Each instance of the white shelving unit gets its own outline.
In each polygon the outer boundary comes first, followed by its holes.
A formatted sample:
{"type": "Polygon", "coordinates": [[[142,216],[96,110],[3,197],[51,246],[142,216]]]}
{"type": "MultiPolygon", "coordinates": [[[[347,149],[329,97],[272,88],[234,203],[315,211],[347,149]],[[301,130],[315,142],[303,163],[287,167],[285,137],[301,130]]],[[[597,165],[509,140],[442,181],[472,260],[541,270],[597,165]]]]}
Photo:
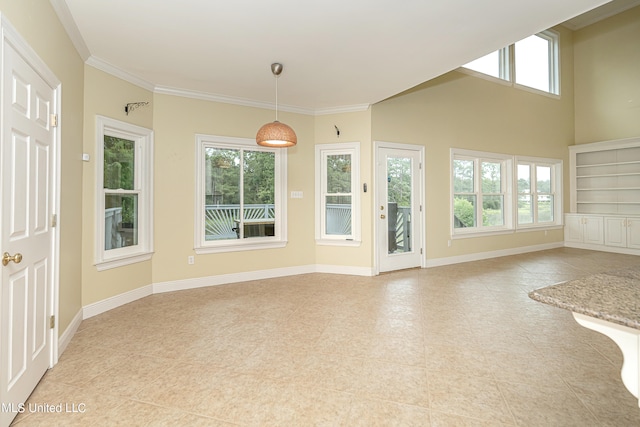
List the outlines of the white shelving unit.
{"type": "Polygon", "coordinates": [[[640,138],[608,141],[570,146],[570,195],[571,213],[566,215],[565,222],[569,228],[565,227],[565,244],[569,246],[629,253],[640,254],[637,244],[638,231],[635,229],[640,222],[640,138]],[[604,244],[577,242],[577,221],[584,225],[588,221],[594,222],[594,217],[602,217],[604,227],[601,227],[602,236],[597,236],[604,244]]]}
{"type": "Polygon", "coordinates": [[[571,212],[589,214],[640,215],[640,137],[631,139],[570,146],[571,188],[571,212]]]}

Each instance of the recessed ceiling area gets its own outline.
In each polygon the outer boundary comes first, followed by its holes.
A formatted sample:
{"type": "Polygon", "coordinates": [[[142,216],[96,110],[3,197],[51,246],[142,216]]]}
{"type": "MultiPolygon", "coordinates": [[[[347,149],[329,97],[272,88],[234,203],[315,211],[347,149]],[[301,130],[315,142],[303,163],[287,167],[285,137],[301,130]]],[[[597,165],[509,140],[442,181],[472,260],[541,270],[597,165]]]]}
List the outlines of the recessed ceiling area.
{"type": "Polygon", "coordinates": [[[90,1],[84,0],[50,0],[78,50],[88,64],[158,93],[167,93],[268,108],[273,108],[274,84],[270,64],[277,61],[284,65],[278,88],[280,110],[317,114],[359,110],[436,77],[485,54],[582,14],[607,2],[603,0],[540,0],[529,2],[515,2],[511,0],[466,0],[446,1],[402,0],[324,0],[320,2],[293,0],[183,0],[179,1],[131,0],[90,1]]]}

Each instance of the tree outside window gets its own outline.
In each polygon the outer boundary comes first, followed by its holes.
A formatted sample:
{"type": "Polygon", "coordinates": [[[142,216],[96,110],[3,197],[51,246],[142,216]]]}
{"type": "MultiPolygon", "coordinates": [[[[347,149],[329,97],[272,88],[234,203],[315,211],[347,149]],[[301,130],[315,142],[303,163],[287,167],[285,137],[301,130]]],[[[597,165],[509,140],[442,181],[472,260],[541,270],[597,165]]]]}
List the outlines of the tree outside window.
{"type": "Polygon", "coordinates": [[[255,146],[255,141],[250,139],[202,135],[196,135],[197,168],[196,172],[197,200],[195,238],[196,253],[209,253],[277,247],[283,247],[286,243],[286,150],[255,146]]]}
{"type": "Polygon", "coordinates": [[[502,162],[483,161],[468,159],[454,159],[453,164],[454,190],[454,228],[503,226],[505,222],[504,217],[504,197],[502,179],[502,162]],[[481,224],[477,224],[477,218],[482,218],[481,224]],[[476,170],[480,170],[480,175],[476,174],[476,170]],[[478,207],[478,200],[482,201],[478,207]]]}

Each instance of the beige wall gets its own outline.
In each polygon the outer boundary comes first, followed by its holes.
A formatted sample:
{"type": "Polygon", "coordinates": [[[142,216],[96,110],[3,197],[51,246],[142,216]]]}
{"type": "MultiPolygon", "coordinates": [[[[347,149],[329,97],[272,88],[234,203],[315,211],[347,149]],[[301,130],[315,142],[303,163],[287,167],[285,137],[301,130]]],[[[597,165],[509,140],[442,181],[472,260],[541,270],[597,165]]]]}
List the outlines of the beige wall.
{"type": "Polygon", "coordinates": [[[95,217],[96,195],[96,114],[147,128],[153,129],[153,109],[151,105],[138,108],[128,116],[123,109],[126,103],[147,101],[153,103],[153,93],[89,66],[85,64],[85,80],[83,152],[90,155],[90,162],[83,162],[83,215],[84,221],[82,225],[82,300],[83,306],[151,284],[151,261],[143,262],[98,272],[95,266],[95,235],[96,226],[95,217]]]}
{"type": "Polygon", "coordinates": [[[574,35],[575,69],[575,137],[576,143],[584,143],[640,136],[640,6],[577,31],[574,35]]]}
{"type": "Polygon", "coordinates": [[[0,0],[0,11],[34,50],[62,83],[62,110],[60,115],[61,137],[61,199],[59,223],[61,237],[60,241],[59,332],[63,333],[81,307],[81,265],[79,261],[82,257],[81,233],[82,215],[82,164],[81,160],[83,116],[82,106],[83,98],[83,63],[48,1],[36,0],[0,0]]]}
{"type": "MultiPolygon", "coordinates": [[[[574,134],[573,111],[573,77],[571,32],[559,27],[561,47],[561,99],[512,87],[454,71],[373,106],[372,123],[373,140],[378,140],[421,145],[425,146],[426,168],[426,252],[427,260],[557,242],[561,242],[563,238],[562,230],[528,232],[488,237],[478,237],[454,240],[449,248],[450,227],[450,148],[459,148],[516,155],[536,156],[561,159],[565,161],[565,178],[568,177],[568,145],[572,145],[574,134]]],[[[568,179],[565,179],[565,208],[568,207],[568,179]]]]}
{"type": "Polygon", "coordinates": [[[99,272],[93,265],[95,194],[95,163],[84,163],[84,214],[83,243],[85,247],[83,262],[83,304],[87,305],[150,284],[259,270],[322,264],[371,267],[370,206],[370,192],[363,196],[363,245],[357,248],[316,247],[314,237],[314,141],[335,142],[334,124],[338,124],[343,132],[340,140],[362,142],[362,182],[370,182],[371,171],[370,126],[370,112],[315,117],[281,112],[280,119],[294,128],[298,136],[298,146],[288,149],[288,214],[288,243],[285,248],[265,250],[196,255],[194,249],[195,135],[204,134],[254,139],[258,127],[274,119],[272,111],[167,95],[152,94],[86,65],[86,78],[84,151],[95,157],[95,115],[99,114],[154,129],[154,211],[154,254],[151,261],[99,272]],[[125,116],[123,106],[128,101],[152,100],[151,106],[137,110],[129,116],[125,116]],[[289,199],[290,191],[303,191],[304,199],[289,199]],[[194,255],[195,265],[188,265],[186,257],[194,255]]]}
{"type": "MultiPolygon", "coordinates": [[[[187,259],[193,252],[195,133],[251,138],[262,124],[274,120],[272,111],[152,93],[83,64],[48,2],[40,0],[0,0],[1,11],[62,81],[62,157],[60,311],[60,331],[64,331],[81,307],[149,284],[257,270],[318,264],[369,267],[373,266],[373,201],[372,140],[378,140],[421,145],[426,148],[427,258],[434,259],[562,241],[562,230],[454,240],[449,248],[449,149],[453,147],[523,155],[560,158],[567,162],[567,148],[575,139],[580,142],[635,136],[640,133],[640,95],[635,72],[640,66],[637,42],[640,37],[638,8],[575,33],[575,116],[574,111],[574,48],[571,31],[558,27],[561,33],[562,97],[557,99],[516,89],[457,72],[447,74],[373,106],[369,111],[315,117],[281,112],[281,119],[297,130],[299,145],[288,150],[288,191],[303,191],[303,199],[288,199],[288,242],[287,248],[222,254],[196,255],[196,265],[187,265],[187,259]],[[150,261],[98,273],[93,264],[95,231],[95,163],[80,161],[83,151],[95,158],[95,114],[106,116],[155,130],[155,254],[150,261]],[[314,245],[314,144],[360,141],[361,145],[361,181],[368,183],[370,191],[362,194],[362,246],[341,248],[314,245]],[[150,100],[152,104],[125,116],[125,103],[150,100]],[[337,138],[333,125],[340,127],[341,135],[337,138]]],[[[565,164],[565,209],[568,205],[568,164],[565,164]]]]}
{"type": "Polygon", "coordinates": [[[279,119],[294,128],[298,137],[298,145],[288,149],[288,243],[285,248],[200,255],[194,253],[195,134],[203,134],[254,139],[257,131],[263,124],[274,120],[274,111],[157,94],[154,101],[155,157],[155,253],[153,257],[153,282],[157,283],[225,274],[314,264],[313,203],[313,186],[314,126],[313,117],[304,115],[280,112],[279,119]],[[291,190],[303,191],[304,199],[289,199],[291,190]],[[186,258],[191,255],[195,255],[195,265],[188,265],[186,258]]]}
{"type": "MultiPolygon", "coordinates": [[[[360,180],[362,243],[357,247],[348,247],[316,245],[316,256],[315,263],[321,265],[345,266],[371,268],[373,264],[373,237],[372,210],[373,196],[372,163],[373,155],[371,139],[371,109],[367,111],[317,116],[315,120],[315,144],[321,144],[347,142],[360,142],[360,180]],[[369,189],[365,194],[361,188],[363,183],[367,183],[369,189]],[[340,131],[340,136],[337,135],[335,125],[340,131]]],[[[315,190],[305,196],[306,202],[315,208],[315,190]]],[[[308,225],[315,230],[315,224],[308,225]]],[[[311,219],[316,211],[311,211],[311,219]]],[[[312,189],[314,184],[312,180],[312,189]]]]}

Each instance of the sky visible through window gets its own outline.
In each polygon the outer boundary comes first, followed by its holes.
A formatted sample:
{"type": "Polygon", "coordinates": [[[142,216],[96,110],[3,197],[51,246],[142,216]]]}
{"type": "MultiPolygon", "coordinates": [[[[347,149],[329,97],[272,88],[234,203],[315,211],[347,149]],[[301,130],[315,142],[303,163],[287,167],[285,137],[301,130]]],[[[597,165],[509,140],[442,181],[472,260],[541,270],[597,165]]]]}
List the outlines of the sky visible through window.
{"type": "MultiPolygon", "coordinates": [[[[550,85],[550,73],[551,73],[549,61],[550,55],[551,41],[537,35],[533,35],[515,43],[515,83],[548,92],[552,92],[550,85]]],[[[510,80],[508,66],[509,61],[501,61],[501,54],[505,56],[509,54],[509,49],[505,48],[490,53],[464,65],[464,67],[487,75],[506,80],[510,80]]]]}
{"type": "Polygon", "coordinates": [[[534,35],[520,41],[515,44],[515,51],[516,83],[544,91],[550,91],[549,77],[550,73],[549,66],[549,41],[536,35],[534,35]]]}

